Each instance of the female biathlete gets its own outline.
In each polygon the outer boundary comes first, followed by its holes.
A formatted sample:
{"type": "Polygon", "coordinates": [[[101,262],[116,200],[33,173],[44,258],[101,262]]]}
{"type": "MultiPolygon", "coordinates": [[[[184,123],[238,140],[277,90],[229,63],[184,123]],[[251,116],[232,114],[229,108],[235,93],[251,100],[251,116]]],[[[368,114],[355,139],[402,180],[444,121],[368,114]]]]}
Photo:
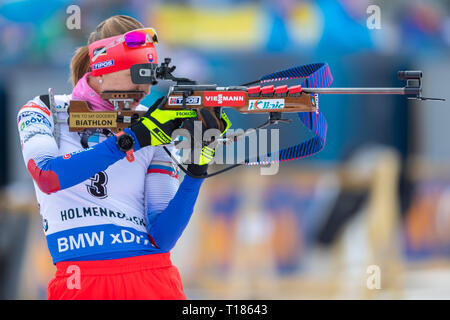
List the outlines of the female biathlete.
{"type": "MultiPolygon", "coordinates": [[[[25,165],[33,179],[48,247],[57,270],[54,278],[49,282],[47,292],[48,299],[186,299],[178,269],[171,264],[170,253],[189,221],[203,180],[186,176],[179,185],[177,167],[161,146],[170,144],[172,131],[180,127],[181,119],[177,119],[174,112],[157,109],[158,105],[166,101],[164,96],[148,109],[135,100],[130,106],[136,110],[148,110],[140,120],[119,134],[114,134],[108,130],[97,130],[83,142],[84,135],[69,131],[67,107],[70,100],[87,100],[93,110],[114,110],[109,101],[101,99],[99,94],[105,91],[139,91],[150,92],[150,86],[131,82],[130,67],[135,64],[157,62],[157,55],[154,44],[158,41],[156,33],[131,17],[119,15],[103,21],[90,35],[87,46],[77,49],[71,63],[71,79],[74,86],[71,95],[55,95],[56,114],[52,114],[47,95],[38,96],[23,106],[18,113],[17,120],[25,165]]],[[[212,155],[201,154],[198,161],[187,167],[195,175],[204,175],[212,155]]],[[[202,129],[230,127],[224,123],[225,119],[204,115],[202,129]]]]}

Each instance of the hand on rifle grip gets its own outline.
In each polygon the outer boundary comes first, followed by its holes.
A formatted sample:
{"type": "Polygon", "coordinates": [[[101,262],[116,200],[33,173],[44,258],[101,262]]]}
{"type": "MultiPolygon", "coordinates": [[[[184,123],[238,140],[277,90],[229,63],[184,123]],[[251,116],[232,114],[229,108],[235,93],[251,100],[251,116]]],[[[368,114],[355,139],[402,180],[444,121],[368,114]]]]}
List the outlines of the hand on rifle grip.
{"type": "Polygon", "coordinates": [[[195,123],[194,119],[188,119],[184,121],[184,128],[188,130],[191,136],[191,164],[187,165],[190,172],[200,176],[206,174],[208,164],[213,160],[218,142],[215,140],[218,138],[217,134],[212,133],[211,139],[206,139],[205,134],[207,130],[215,128],[221,137],[228,129],[232,125],[225,113],[223,111],[219,114],[213,108],[198,108],[197,111],[198,116],[196,120],[201,122],[201,136],[197,137],[195,134],[195,123]]]}

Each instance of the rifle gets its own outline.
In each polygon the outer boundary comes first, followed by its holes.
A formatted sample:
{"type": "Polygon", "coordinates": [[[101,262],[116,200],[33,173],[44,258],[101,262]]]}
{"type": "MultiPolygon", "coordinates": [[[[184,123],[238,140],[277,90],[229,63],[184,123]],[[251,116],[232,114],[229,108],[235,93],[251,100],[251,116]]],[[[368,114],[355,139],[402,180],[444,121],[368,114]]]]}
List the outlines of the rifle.
{"type": "MultiPolygon", "coordinates": [[[[268,114],[268,121],[244,133],[218,139],[222,142],[227,143],[232,142],[254,131],[273,124],[286,123],[292,121],[282,117],[283,113],[298,113],[301,119],[316,135],[317,140],[311,139],[306,149],[301,144],[279,151],[275,161],[288,161],[311,155],[321,150],[324,146],[326,133],[326,122],[319,110],[319,94],[353,94],[376,95],[403,95],[409,99],[422,100],[437,100],[444,101],[446,99],[422,97],[422,71],[400,71],[396,74],[400,80],[406,81],[405,87],[395,88],[328,88],[332,81],[331,73],[326,63],[318,63],[295,67],[266,75],[255,81],[237,86],[220,87],[215,84],[198,84],[191,79],[176,77],[172,74],[177,67],[170,65],[172,59],[167,58],[159,65],[151,63],[133,65],[130,70],[133,83],[138,84],[157,84],[158,80],[169,80],[177,83],[169,88],[167,102],[160,108],[164,110],[183,110],[203,108],[213,108],[218,116],[224,108],[232,108],[243,114],[268,114]],[[303,83],[291,86],[285,85],[258,85],[270,82],[276,82],[292,79],[302,79],[303,83]]],[[[69,106],[69,131],[83,131],[87,129],[98,128],[110,129],[115,132],[122,130],[138,120],[146,112],[130,110],[129,105],[135,99],[142,99],[145,92],[134,91],[101,92],[101,98],[108,100],[115,106],[113,111],[91,111],[86,101],[72,100],[69,106]]],[[[274,154],[267,154],[265,158],[258,157],[254,162],[247,158],[244,164],[259,164],[273,162],[274,154]]],[[[226,171],[241,164],[237,164],[215,173],[210,176],[226,171]]],[[[164,147],[166,151],[174,158],[168,150],[164,147]]]]}

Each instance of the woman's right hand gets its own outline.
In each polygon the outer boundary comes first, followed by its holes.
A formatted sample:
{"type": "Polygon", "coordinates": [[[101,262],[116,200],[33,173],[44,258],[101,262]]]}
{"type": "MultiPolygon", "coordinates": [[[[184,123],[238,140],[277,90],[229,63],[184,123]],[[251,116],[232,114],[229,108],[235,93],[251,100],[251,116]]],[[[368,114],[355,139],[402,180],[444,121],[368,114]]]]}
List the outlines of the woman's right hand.
{"type": "Polygon", "coordinates": [[[137,138],[141,148],[149,145],[156,146],[172,143],[171,136],[174,130],[178,129],[182,123],[182,119],[192,118],[196,118],[197,114],[195,110],[184,110],[180,111],[170,110],[161,110],[159,107],[164,105],[167,101],[167,97],[163,96],[157,100],[139,120],[136,124],[131,125],[129,128],[133,131],[137,138]]]}

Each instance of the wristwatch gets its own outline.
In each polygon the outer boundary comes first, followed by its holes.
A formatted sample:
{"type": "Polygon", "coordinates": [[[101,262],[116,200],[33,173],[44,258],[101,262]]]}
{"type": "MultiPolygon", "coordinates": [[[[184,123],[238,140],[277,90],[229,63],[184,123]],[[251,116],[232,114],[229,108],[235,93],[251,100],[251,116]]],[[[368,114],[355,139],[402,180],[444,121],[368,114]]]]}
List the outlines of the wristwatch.
{"type": "Polygon", "coordinates": [[[117,140],[116,142],[119,149],[124,152],[126,153],[126,157],[129,162],[133,162],[134,161],[134,157],[133,153],[134,149],[134,138],[130,135],[124,131],[120,131],[120,132],[116,134],[117,140]]]}

